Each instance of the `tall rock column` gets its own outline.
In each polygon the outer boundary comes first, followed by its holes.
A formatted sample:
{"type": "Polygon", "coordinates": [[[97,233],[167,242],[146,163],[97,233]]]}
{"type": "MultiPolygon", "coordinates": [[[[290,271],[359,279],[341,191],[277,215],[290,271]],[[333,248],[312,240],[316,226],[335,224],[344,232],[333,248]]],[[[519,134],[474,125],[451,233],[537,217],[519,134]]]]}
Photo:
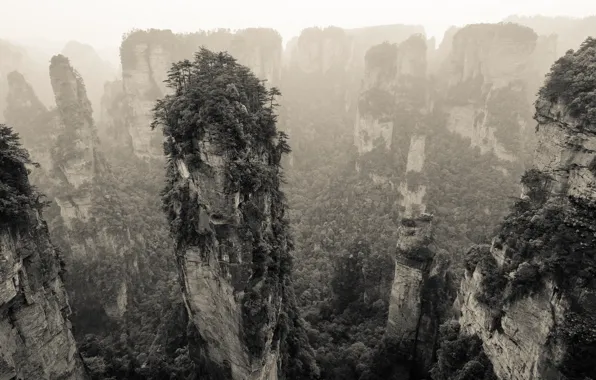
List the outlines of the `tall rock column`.
{"type": "Polygon", "coordinates": [[[81,380],[87,377],[72,334],[69,320],[70,308],[62,280],[62,263],[57,250],[51,243],[46,224],[41,217],[39,198],[28,182],[26,164],[30,164],[27,152],[21,148],[17,137],[10,128],[0,124],[0,177],[2,208],[0,212],[0,379],[81,380]]]}
{"type": "Polygon", "coordinates": [[[92,116],[91,104],[86,96],[85,87],[81,77],[71,66],[68,59],[60,54],[52,58],[50,68],[50,77],[56,100],[57,109],[60,120],[55,144],[51,152],[54,174],[61,183],[62,187],[61,191],[57,191],[56,202],[60,208],[61,214],[68,225],[74,219],[87,220],[91,203],[92,184],[103,163],[98,158],[96,151],[98,143],[97,134],[92,116]]]}
{"type": "Polygon", "coordinates": [[[204,49],[197,54],[194,62],[175,64],[173,78],[169,83],[175,94],[157,102],[155,125],[163,126],[168,162],[164,204],[176,245],[176,252],[185,302],[190,318],[190,340],[191,356],[198,366],[200,375],[207,379],[269,379],[288,378],[303,379],[316,378],[316,369],[305,336],[296,339],[296,334],[304,334],[296,309],[290,277],[291,264],[288,225],[284,215],[286,206],[280,187],[280,158],[289,149],[283,136],[277,133],[272,103],[276,92],[269,92],[247,68],[239,65],[228,54],[216,54],[204,49]],[[180,120],[186,107],[198,110],[190,119],[180,120]],[[295,346],[302,341],[306,346],[295,346]],[[296,360],[303,362],[297,367],[296,360]]]}
{"type": "Polygon", "coordinates": [[[131,252],[136,236],[132,236],[128,215],[119,194],[115,189],[113,176],[99,147],[99,140],[92,114],[91,104],[87,97],[83,80],[66,57],[59,55],[52,58],[50,68],[50,77],[56,99],[57,126],[51,151],[51,175],[45,178],[49,194],[58,206],[49,210],[48,216],[53,216],[49,227],[56,237],[56,241],[66,254],[66,259],[70,268],[67,279],[75,313],[73,320],[84,330],[95,320],[108,317],[118,321],[126,310],[128,299],[128,281],[134,273],[134,257],[131,252]],[[97,287],[102,287],[102,291],[97,293],[97,287]]]}

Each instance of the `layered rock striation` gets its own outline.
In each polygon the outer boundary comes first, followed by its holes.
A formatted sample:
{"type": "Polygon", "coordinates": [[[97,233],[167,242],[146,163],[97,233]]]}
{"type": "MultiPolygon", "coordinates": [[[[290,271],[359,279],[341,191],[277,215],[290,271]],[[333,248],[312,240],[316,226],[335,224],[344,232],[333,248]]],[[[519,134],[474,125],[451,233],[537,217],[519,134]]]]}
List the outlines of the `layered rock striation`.
{"type": "Polygon", "coordinates": [[[291,262],[289,251],[291,246],[287,222],[284,215],[286,206],[280,188],[280,161],[282,154],[288,150],[284,136],[276,132],[274,111],[271,105],[276,91],[267,91],[249,69],[237,64],[230,55],[213,53],[204,49],[197,54],[194,62],[176,64],[170,84],[174,93],[157,104],[155,125],[162,127],[166,139],[165,152],[168,159],[166,188],[164,192],[164,205],[175,241],[178,266],[189,319],[191,357],[199,367],[199,373],[209,379],[245,379],[312,378],[317,372],[304,334],[297,312],[290,278],[291,262]],[[191,124],[172,115],[181,115],[180,102],[198,109],[191,124]],[[260,99],[258,103],[250,102],[251,98],[260,99]],[[188,72],[189,67],[202,69],[188,72]],[[202,94],[206,88],[209,98],[202,94]]]}
{"type": "Polygon", "coordinates": [[[592,377],[596,371],[592,360],[596,339],[594,331],[596,286],[592,272],[596,268],[594,216],[594,188],[596,181],[593,165],[596,160],[596,120],[593,115],[594,102],[590,90],[596,84],[594,40],[589,38],[577,52],[570,52],[556,62],[536,102],[537,142],[533,168],[522,177],[524,192],[490,246],[476,248],[468,255],[467,268],[458,296],[461,312],[460,324],[466,333],[478,335],[498,377],[502,379],[580,379],[592,377]]]}
{"type": "Polygon", "coordinates": [[[60,208],[63,219],[68,224],[74,219],[88,220],[91,203],[93,181],[103,169],[104,163],[97,153],[99,142],[92,115],[92,107],[87,97],[82,77],[72,67],[68,59],[60,54],[52,58],[50,66],[50,77],[56,100],[57,112],[59,119],[56,140],[51,152],[54,176],[61,182],[62,187],[61,191],[57,192],[56,202],[60,208]]]}
{"type": "Polygon", "coordinates": [[[121,318],[126,309],[128,290],[125,260],[133,261],[127,254],[137,236],[131,235],[131,226],[127,224],[120,196],[110,182],[113,178],[100,148],[91,108],[82,78],[71,66],[68,58],[60,55],[53,57],[50,67],[50,78],[55,94],[57,108],[48,111],[37,99],[31,87],[20,74],[15,72],[10,75],[10,103],[5,115],[23,136],[25,145],[30,148],[33,158],[40,163],[40,168],[33,171],[32,176],[34,183],[45,191],[52,202],[47,212],[48,224],[57,244],[64,254],[65,260],[71,269],[65,277],[74,310],[73,319],[85,331],[84,321],[91,316],[106,315],[116,319],[121,318]],[[97,292],[97,285],[104,288],[103,292],[97,292]]]}
{"type": "Polygon", "coordinates": [[[6,126],[0,124],[1,186],[2,209],[0,217],[0,379],[34,379],[47,380],[64,379],[75,380],[88,379],[74,340],[69,319],[70,307],[62,279],[63,265],[57,249],[51,244],[46,223],[41,216],[42,205],[38,195],[28,182],[26,164],[30,164],[27,152],[20,147],[18,137],[6,126]]]}

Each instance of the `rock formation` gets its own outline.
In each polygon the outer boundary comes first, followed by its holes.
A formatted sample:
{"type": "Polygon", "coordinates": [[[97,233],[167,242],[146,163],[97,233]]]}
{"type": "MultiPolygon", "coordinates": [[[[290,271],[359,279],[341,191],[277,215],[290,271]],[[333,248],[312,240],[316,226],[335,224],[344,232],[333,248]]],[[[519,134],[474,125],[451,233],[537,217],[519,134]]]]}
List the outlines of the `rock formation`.
{"type": "Polygon", "coordinates": [[[46,225],[41,216],[39,196],[30,186],[25,165],[30,163],[27,153],[19,145],[18,137],[6,126],[0,124],[0,139],[2,202],[0,233],[0,326],[0,378],[4,379],[79,380],[88,378],[85,371],[74,341],[69,320],[70,308],[67,295],[62,280],[63,264],[57,250],[51,243],[46,225]]]}
{"type": "Polygon", "coordinates": [[[10,103],[6,115],[22,135],[34,158],[40,162],[41,168],[32,171],[33,182],[47,193],[52,202],[45,214],[56,244],[61,248],[68,270],[64,276],[73,311],[74,333],[92,376],[102,378],[129,376],[130,367],[113,364],[112,358],[134,358],[135,371],[157,374],[190,371],[189,367],[179,366],[172,370],[173,362],[186,355],[186,317],[176,273],[174,257],[166,253],[172,250],[168,237],[166,221],[160,209],[159,193],[164,174],[161,165],[153,165],[135,157],[127,144],[110,139],[123,131],[129,136],[121,123],[122,105],[122,82],[108,83],[105,88],[112,93],[105,97],[113,102],[104,107],[104,121],[112,121],[108,128],[102,129],[105,142],[98,139],[83,81],[63,56],[54,58],[50,73],[56,90],[57,108],[49,111],[39,104],[31,88],[19,73],[11,74],[10,103]],[[94,342],[128,338],[125,348],[107,345],[109,352],[98,350],[94,342]],[[155,353],[154,343],[163,348],[158,359],[155,353]]]}
{"type": "Polygon", "coordinates": [[[423,25],[415,25],[393,24],[391,25],[385,25],[373,26],[351,29],[346,29],[346,34],[352,38],[354,47],[353,52],[353,60],[352,64],[360,69],[364,69],[365,63],[364,59],[367,51],[373,46],[378,45],[383,43],[400,44],[415,34],[424,35],[425,31],[423,25]]]}
{"type": "Polygon", "coordinates": [[[508,16],[503,22],[510,22],[526,26],[531,28],[540,35],[556,37],[555,53],[558,58],[570,49],[575,49],[588,36],[592,36],[596,34],[596,16],[592,15],[582,18],[560,17],[552,17],[536,15],[534,16],[516,16],[508,16]]]}
{"type": "Polygon", "coordinates": [[[192,86],[219,92],[227,110],[219,108],[184,83],[184,71],[180,71],[171,83],[179,96],[168,97],[156,108],[156,125],[162,126],[167,143],[164,150],[168,158],[167,179],[164,202],[175,243],[185,302],[190,318],[190,340],[191,356],[199,368],[199,373],[207,379],[263,379],[294,378],[308,379],[315,375],[310,348],[297,346],[296,334],[304,334],[296,309],[290,277],[289,235],[284,215],[286,208],[280,188],[280,159],[287,146],[285,140],[277,132],[269,99],[257,105],[247,102],[250,96],[273,97],[274,93],[268,92],[247,69],[233,62],[231,57],[202,50],[191,64],[210,70],[193,70],[192,86]],[[181,112],[180,101],[188,102],[200,111],[194,123],[172,123],[171,115],[181,112]],[[203,119],[212,115],[223,122],[210,123],[203,119]],[[302,361],[301,368],[296,367],[295,359],[302,361]],[[212,75],[222,80],[213,82],[212,75]]]}
{"type": "Polygon", "coordinates": [[[414,36],[399,45],[383,44],[370,49],[366,57],[366,69],[358,109],[354,140],[358,153],[357,168],[376,184],[390,184],[392,190],[396,191],[401,223],[398,229],[394,282],[392,286],[386,335],[402,342],[415,360],[415,365],[424,373],[430,368],[436,348],[440,324],[449,314],[449,302],[456,296],[447,268],[456,273],[464,261],[458,252],[469,240],[482,241],[484,232],[469,227],[470,221],[478,219],[484,226],[499,222],[498,216],[506,212],[506,194],[514,195],[516,190],[512,174],[520,172],[528,160],[524,152],[532,147],[530,93],[534,90],[545,64],[538,58],[552,54],[552,40],[538,38],[531,30],[515,25],[474,25],[452,31],[448,46],[436,57],[429,53],[424,36],[414,36]],[[494,177],[501,189],[488,192],[479,190],[485,178],[464,179],[463,170],[482,172],[485,177],[494,177]],[[441,69],[435,61],[430,69],[439,71],[446,80],[438,81],[427,75],[428,59],[445,59],[441,69]],[[465,234],[452,231],[457,226],[463,230],[476,230],[465,234]],[[437,218],[425,213],[427,209],[437,213],[437,218]],[[476,200],[464,201],[463,194],[476,200]],[[465,169],[473,163],[478,167],[465,169]],[[456,149],[460,157],[454,159],[456,149]]]}
{"type": "Polygon", "coordinates": [[[594,40],[589,38],[577,52],[567,54],[554,65],[536,103],[537,135],[538,139],[533,168],[522,177],[523,193],[490,247],[476,248],[468,255],[466,272],[458,297],[461,313],[460,323],[464,332],[481,337],[486,354],[500,379],[523,379],[588,378],[596,373],[592,358],[595,353],[596,336],[594,332],[596,288],[592,272],[596,269],[594,215],[596,177],[594,173],[596,158],[596,119],[593,115],[594,101],[589,89],[596,87],[594,40]],[[587,86],[576,86],[583,81],[590,81],[587,86]]]}
{"type": "Polygon", "coordinates": [[[92,105],[93,112],[96,119],[101,108],[101,100],[104,89],[104,84],[115,79],[117,71],[108,63],[102,59],[92,46],[75,41],[70,41],[62,48],[61,54],[68,58],[71,63],[78,71],[85,81],[87,95],[92,105]]]}
{"type": "Polygon", "coordinates": [[[502,160],[511,162],[522,159],[521,152],[532,150],[531,115],[532,97],[536,89],[529,86],[528,81],[535,85],[544,74],[535,67],[534,62],[555,57],[536,57],[538,36],[529,28],[513,24],[478,24],[465,26],[454,35],[451,53],[443,72],[438,75],[446,77],[448,112],[447,126],[449,130],[471,140],[472,145],[480,148],[481,152],[492,152],[502,160]],[[505,106],[510,119],[505,120],[500,108],[505,106]]]}
{"type": "Polygon", "coordinates": [[[65,277],[75,313],[72,319],[78,323],[92,314],[96,316],[104,312],[117,319],[125,312],[127,290],[124,259],[133,239],[130,234],[114,184],[108,184],[111,174],[99,147],[99,141],[92,116],[92,111],[82,79],[72,67],[66,57],[59,55],[52,58],[50,69],[50,78],[55,94],[57,107],[50,112],[38,101],[31,87],[19,73],[14,72],[9,75],[10,97],[6,117],[23,136],[25,145],[30,148],[34,160],[40,162],[40,168],[33,171],[32,176],[34,183],[45,191],[53,202],[46,214],[55,242],[64,254],[65,260],[71,269],[65,277]],[[111,278],[108,287],[98,294],[95,282],[99,279],[111,278]],[[111,265],[98,265],[105,260],[111,265]]]}
{"type": "Polygon", "coordinates": [[[400,223],[397,233],[397,247],[394,255],[395,271],[390,293],[386,337],[399,342],[414,364],[412,376],[416,370],[427,371],[432,362],[440,315],[436,310],[436,292],[432,287],[441,282],[445,271],[444,264],[433,265],[433,259],[439,250],[434,244],[434,226],[432,214],[426,214],[427,198],[427,188],[433,184],[428,176],[426,144],[428,135],[432,135],[431,120],[433,113],[433,104],[427,76],[427,41],[423,35],[414,35],[399,45],[383,43],[368,50],[366,57],[366,68],[358,108],[355,130],[354,143],[358,151],[357,169],[377,184],[389,183],[397,198],[396,206],[400,214],[400,223]]]}
{"type": "MultiPolygon", "coordinates": [[[[360,154],[371,152],[377,143],[383,145],[390,150],[394,141],[393,133],[399,131],[407,133],[415,128],[426,105],[426,41],[422,35],[416,35],[399,45],[385,44],[378,45],[372,48],[367,52],[365,60],[365,76],[363,80],[357,115],[354,142],[360,154]],[[404,117],[403,112],[411,114],[411,125],[404,125],[410,118],[404,117]],[[382,138],[382,142],[377,139],[382,138]]],[[[424,151],[424,142],[416,144],[424,151]]],[[[412,165],[420,167],[420,162],[412,165]]]]}
{"type": "Polygon", "coordinates": [[[104,163],[97,153],[99,142],[92,115],[91,104],[87,97],[83,80],[70,64],[68,58],[59,55],[53,57],[50,66],[50,78],[55,95],[58,115],[60,120],[55,143],[51,153],[53,166],[53,173],[61,182],[62,188],[57,193],[56,202],[60,208],[60,213],[68,227],[75,218],[86,222],[89,216],[89,211],[91,204],[93,180],[103,169],[104,163]]]}
{"type": "Polygon", "coordinates": [[[39,57],[36,53],[4,40],[0,40],[0,57],[2,57],[0,64],[0,121],[3,121],[3,114],[7,106],[8,84],[8,74],[16,70],[28,77],[36,92],[37,92],[42,103],[47,106],[53,103],[53,96],[51,86],[47,78],[47,70],[45,57],[39,57]]]}
{"type": "MultiPolygon", "coordinates": [[[[259,77],[275,84],[280,80],[281,60],[281,37],[275,30],[255,28],[239,31],[234,34],[226,30],[219,30],[211,32],[201,32],[184,35],[175,34],[168,30],[135,31],[127,36],[121,45],[121,56],[123,75],[123,89],[125,97],[124,113],[121,117],[130,136],[131,149],[137,157],[148,158],[161,158],[162,142],[161,136],[146,129],[152,118],[152,109],[156,100],[168,93],[164,83],[172,63],[184,59],[190,59],[201,45],[217,51],[229,51],[242,63],[254,69],[259,77]]],[[[112,100],[104,99],[104,104],[111,104],[112,100]]]]}
{"type": "MultiPolygon", "coordinates": [[[[4,116],[9,125],[19,133],[24,145],[28,150],[32,156],[40,165],[43,171],[48,172],[51,167],[50,146],[49,142],[53,140],[53,135],[57,126],[55,114],[49,111],[38,98],[34,90],[21,73],[14,71],[7,75],[8,83],[8,88],[7,105],[4,116]]],[[[33,182],[36,181],[37,173],[33,173],[33,182]]]]}

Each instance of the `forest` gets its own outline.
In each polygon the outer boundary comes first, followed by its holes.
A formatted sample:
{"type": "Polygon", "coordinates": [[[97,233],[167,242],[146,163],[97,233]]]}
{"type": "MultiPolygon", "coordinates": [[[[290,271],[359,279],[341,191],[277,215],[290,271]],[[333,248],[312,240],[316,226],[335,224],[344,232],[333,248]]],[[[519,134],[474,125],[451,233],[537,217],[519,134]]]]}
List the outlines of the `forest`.
{"type": "Polygon", "coordinates": [[[42,99],[35,63],[0,66],[3,121],[0,131],[0,335],[0,379],[158,380],[390,380],[537,379],[596,380],[596,308],[596,190],[596,43],[579,21],[566,29],[549,19],[552,38],[533,20],[519,18],[514,21],[472,24],[448,31],[439,47],[414,24],[360,29],[308,27],[284,46],[285,36],[271,28],[226,29],[181,33],[159,29],[134,29],[124,35],[120,47],[120,74],[108,78],[109,69],[94,50],[73,43],[43,64],[55,103],[42,99]],[[552,41],[557,38],[575,49],[561,52],[552,41]],[[59,340],[63,350],[43,351],[59,340]]]}

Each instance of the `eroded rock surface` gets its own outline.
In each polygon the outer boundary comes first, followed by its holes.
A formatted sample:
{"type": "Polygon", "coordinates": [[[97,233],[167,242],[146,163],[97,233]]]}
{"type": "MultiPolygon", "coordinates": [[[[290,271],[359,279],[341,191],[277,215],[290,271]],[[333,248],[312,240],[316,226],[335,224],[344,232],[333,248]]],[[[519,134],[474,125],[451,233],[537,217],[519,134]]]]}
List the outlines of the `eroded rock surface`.
{"type": "Polygon", "coordinates": [[[576,53],[570,53],[556,62],[536,101],[537,141],[533,169],[522,176],[523,192],[490,247],[472,250],[468,258],[466,274],[459,291],[458,300],[461,310],[460,325],[469,334],[476,334],[483,339],[484,349],[499,379],[550,379],[591,377],[596,368],[588,358],[593,357],[596,338],[593,328],[596,314],[593,300],[596,294],[596,285],[590,272],[595,268],[594,187],[596,180],[592,169],[596,158],[596,128],[590,109],[591,96],[586,96],[586,87],[575,87],[576,81],[593,80],[594,40],[589,38],[576,53]]]}
{"type": "Polygon", "coordinates": [[[7,126],[0,125],[2,142],[1,161],[2,204],[0,231],[0,379],[76,380],[87,379],[71,330],[69,301],[62,280],[63,264],[57,250],[50,241],[47,227],[40,214],[39,196],[29,184],[24,163],[30,163],[26,152],[18,146],[18,140],[10,136],[7,126]],[[14,199],[21,199],[18,204],[14,199]]]}
{"type": "Polygon", "coordinates": [[[231,57],[202,50],[192,64],[211,69],[194,72],[193,85],[222,92],[222,102],[230,106],[223,110],[179,82],[171,83],[177,89],[176,96],[168,97],[159,105],[156,116],[167,142],[164,152],[168,155],[167,182],[163,200],[174,238],[185,303],[189,316],[190,352],[201,373],[208,379],[274,380],[296,376],[316,376],[309,347],[299,345],[295,334],[304,334],[296,308],[290,276],[289,236],[284,215],[286,206],[280,188],[280,159],[287,147],[284,137],[276,132],[270,100],[257,104],[246,101],[256,94],[265,99],[275,95],[263,87],[248,69],[233,62],[231,57]],[[169,115],[180,112],[178,105],[181,101],[198,106],[196,124],[172,124],[169,115]],[[213,115],[222,115],[217,123],[207,122],[213,115]],[[297,367],[295,361],[299,356],[302,363],[297,367]],[[236,124],[227,125],[232,120],[239,120],[236,124]],[[191,135],[179,132],[192,130],[191,135]]]}

